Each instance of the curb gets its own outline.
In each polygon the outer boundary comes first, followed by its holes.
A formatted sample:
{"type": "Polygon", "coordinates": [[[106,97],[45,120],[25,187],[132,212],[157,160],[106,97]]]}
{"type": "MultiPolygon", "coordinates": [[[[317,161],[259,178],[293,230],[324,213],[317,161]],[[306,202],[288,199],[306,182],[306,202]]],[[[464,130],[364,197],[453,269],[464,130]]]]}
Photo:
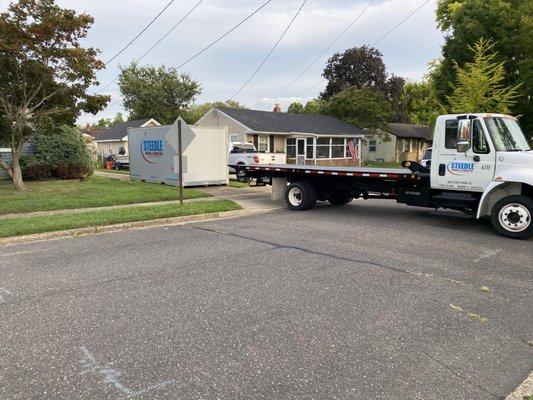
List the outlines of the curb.
{"type": "Polygon", "coordinates": [[[210,213],[159,219],[98,226],[71,229],[67,230],[42,233],[19,236],[13,236],[4,238],[0,238],[0,246],[10,245],[30,242],[34,242],[50,240],[81,237],[93,234],[107,233],[132,229],[143,229],[157,227],[181,225],[189,223],[222,219],[234,218],[270,212],[281,208],[256,209],[244,209],[231,211],[210,213]]]}
{"type": "Polygon", "coordinates": [[[523,400],[525,397],[533,395],[533,372],[530,372],[528,376],[518,388],[512,393],[505,398],[505,400],[523,400]]]}

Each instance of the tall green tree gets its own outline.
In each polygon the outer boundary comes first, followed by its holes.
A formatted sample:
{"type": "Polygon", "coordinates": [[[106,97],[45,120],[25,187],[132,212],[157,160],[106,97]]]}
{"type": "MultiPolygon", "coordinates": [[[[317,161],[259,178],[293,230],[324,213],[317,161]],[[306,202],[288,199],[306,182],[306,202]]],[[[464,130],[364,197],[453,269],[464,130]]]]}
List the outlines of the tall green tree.
{"type": "Polygon", "coordinates": [[[442,112],[442,107],[437,99],[435,86],[433,81],[429,77],[419,82],[406,83],[404,87],[404,91],[402,95],[402,102],[405,108],[405,113],[410,123],[425,125],[432,127],[434,124],[438,115],[442,112]]]}
{"type": "Polygon", "coordinates": [[[447,98],[451,112],[457,113],[468,112],[481,112],[510,113],[511,108],[515,105],[518,94],[519,86],[506,86],[505,81],[505,75],[504,62],[496,62],[497,53],[493,53],[494,45],[491,41],[480,39],[474,45],[469,47],[473,54],[473,61],[467,63],[461,68],[456,62],[455,67],[457,78],[457,84],[451,84],[452,92],[447,98]]]}
{"type": "Polygon", "coordinates": [[[301,114],[305,113],[304,112],[304,105],[301,104],[303,103],[297,102],[292,102],[289,106],[287,110],[288,113],[301,114]]]}
{"type": "Polygon", "coordinates": [[[130,119],[154,118],[161,123],[165,124],[172,123],[177,117],[185,112],[194,101],[197,95],[201,93],[200,84],[186,73],[180,73],[174,68],[146,66],[140,66],[134,62],[127,67],[121,69],[119,80],[119,87],[123,97],[124,108],[129,111],[130,119]]]}
{"type": "Polygon", "coordinates": [[[183,119],[189,124],[194,124],[206,113],[213,108],[233,108],[244,109],[248,108],[241,104],[237,101],[231,100],[224,101],[226,102],[219,101],[200,104],[195,104],[189,107],[189,109],[182,114],[183,119]]]}
{"type": "Polygon", "coordinates": [[[387,123],[393,117],[393,109],[391,104],[379,90],[365,89],[348,88],[334,95],[329,101],[326,107],[327,114],[335,116],[359,127],[367,130],[372,134],[376,134],[383,137],[385,141],[389,135],[382,135],[389,130],[387,123]]]}
{"type": "Polygon", "coordinates": [[[0,167],[7,171],[18,190],[26,190],[19,163],[23,146],[31,135],[35,134],[40,124],[65,123],[73,125],[81,111],[95,113],[101,110],[109,100],[109,96],[97,95],[88,95],[87,90],[90,86],[98,83],[95,76],[96,71],[104,68],[104,64],[97,58],[98,52],[95,48],[83,48],[80,42],[86,35],[93,22],[92,16],[56,6],[54,0],[20,0],[10,4],[7,10],[0,14],[0,144],[7,145],[11,148],[12,158],[11,164],[0,157],[0,167]]]}
{"type": "Polygon", "coordinates": [[[439,101],[444,103],[453,90],[452,85],[457,82],[457,71],[455,63],[460,67],[473,60],[473,55],[468,46],[482,38],[491,39],[494,43],[493,51],[497,53],[496,61],[504,62],[505,73],[504,77],[506,86],[513,86],[521,84],[519,91],[522,94],[510,111],[513,115],[519,115],[521,124],[525,131],[533,137],[533,99],[531,95],[533,91],[533,1],[529,0],[437,0],[437,24],[446,35],[442,53],[442,61],[441,66],[433,71],[439,101]]]}
{"type": "Polygon", "coordinates": [[[398,76],[388,74],[380,51],[372,47],[366,45],[361,47],[356,47],[348,49],[343,53],[335,53],[328,61],[323,73],[323,76],[327,79],[328,83],[324,91],[321,95],[321,98],[327,100],[336,94],[347,88],[366,89],[370,89],[381,92],[391,103],[394,111],[392,119],[397,122],[406,122],[401,97],[405,80],[398,76]]]}

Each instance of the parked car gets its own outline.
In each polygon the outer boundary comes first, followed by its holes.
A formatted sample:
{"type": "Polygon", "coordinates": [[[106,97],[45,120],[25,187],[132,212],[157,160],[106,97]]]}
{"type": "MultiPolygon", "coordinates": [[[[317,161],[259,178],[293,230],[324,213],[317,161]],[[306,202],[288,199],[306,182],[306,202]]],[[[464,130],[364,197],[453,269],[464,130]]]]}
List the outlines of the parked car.
{"type": "Polygon", "coordinates": [[[111,161],[114,169],[116,170],[129,169],[129,155],[111,155],[106,158],[106,161],[111,161]]]}
{"type": "MultiPolygon", "coordinates": [[[[233,142],[229,144],[229,154],[228,161],[230,165],[240,165],[244,166],[256,164],[284,164],[286,161],[286,155],[283,153],[267,153],[258,151],[252,143],[242,142],[233,142]]],[[[230,167],[229,172],[231,173],[235,173],[235,169],[230,167]]],[[[240,180],[238,174],[236,179],[240,180]]]]}

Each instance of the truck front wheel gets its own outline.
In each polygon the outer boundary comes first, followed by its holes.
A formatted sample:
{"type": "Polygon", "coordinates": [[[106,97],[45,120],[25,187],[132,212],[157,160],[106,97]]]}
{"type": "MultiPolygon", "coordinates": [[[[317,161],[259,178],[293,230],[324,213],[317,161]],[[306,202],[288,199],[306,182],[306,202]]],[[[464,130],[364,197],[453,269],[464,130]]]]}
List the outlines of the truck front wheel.
{"type": "Polygon", "coordinates": [[[305,182],[294,182],[288,186],[286,192],[285,196],[286,202],[289,208],[294,211],[301,211],[306,210],[311,208],[316,204],[317,198],[316,189],[311,185],[305,182]]]}
{"type": "Polygon", "coordinates": [[[495,205],[492,211],[491,220],[493,226],[496,232],[502,236],[515,239],[527,239],[533,235],[533,224],[532,220],[533,212],[533,200],[527,196],[519,195],[512,195],[499,200],[495,205]]]}

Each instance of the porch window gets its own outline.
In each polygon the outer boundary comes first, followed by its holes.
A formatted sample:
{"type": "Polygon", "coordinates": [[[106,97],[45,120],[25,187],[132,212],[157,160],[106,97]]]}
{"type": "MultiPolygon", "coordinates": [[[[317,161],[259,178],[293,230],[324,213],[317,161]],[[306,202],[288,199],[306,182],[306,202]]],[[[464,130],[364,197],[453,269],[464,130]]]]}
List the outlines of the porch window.
{"type": "Polygon", "coordinates": [[[296,156],[296,139],[294,138],[290,138],[286,139],[286,153],[288,158],[295,158],[296,156]]]}
{"type": "Polygon", "coordinates": [[[343,138],[332,138],[332,143],[331,158],[344,158],[345,156],[345,139],[343,138]]]}
{"type": "Polygon", "coordinates": [[[376,152],[377,142],[376,138],[371,140],[369,140],[369,152],[376,152]]]}
{"type": "Polygon", "coordinates": [[[314,159],[314,142],[313,144],[314,139],[312,138],[307,138],[306,141],[306,159],[314,159]]]}
{"type": "Polygon", "coordinates": [[[331,146],[331,139],[329,138],[317,138],[316,143],[316,158],[331,158],[330,154],[331,146]]]}

